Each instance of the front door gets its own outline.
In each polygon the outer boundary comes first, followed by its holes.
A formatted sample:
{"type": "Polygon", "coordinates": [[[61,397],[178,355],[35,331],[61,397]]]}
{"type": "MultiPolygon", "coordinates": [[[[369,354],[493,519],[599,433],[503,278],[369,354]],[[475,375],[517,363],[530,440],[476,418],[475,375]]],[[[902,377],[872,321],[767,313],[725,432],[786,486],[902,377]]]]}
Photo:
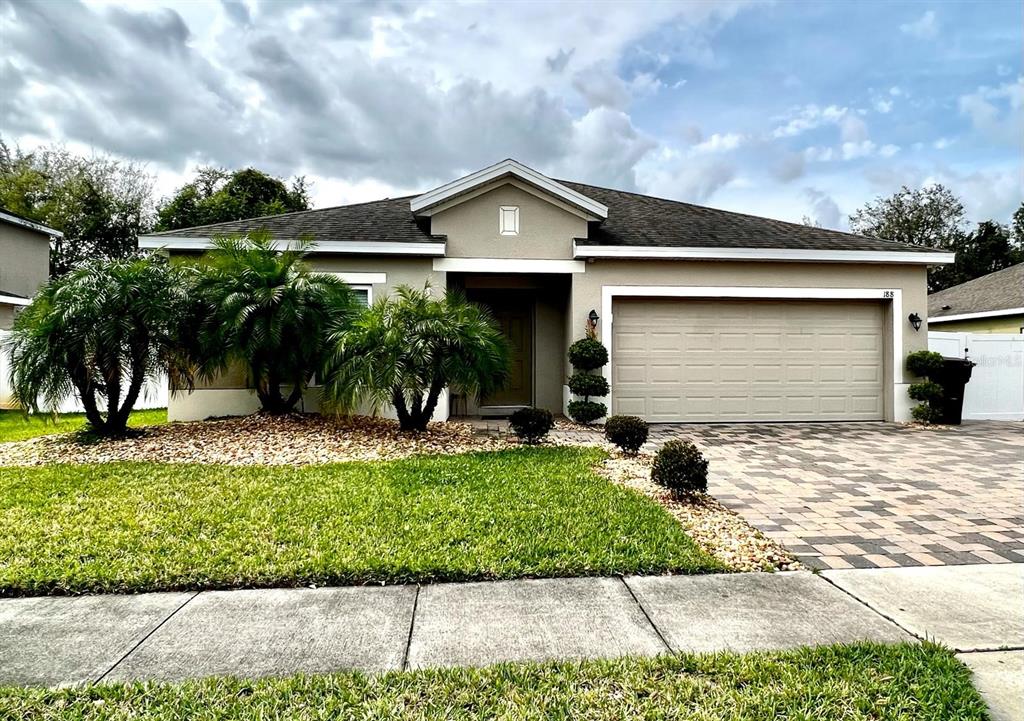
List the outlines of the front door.
{"type": "Polygon", "coordinates": [[[509,303],[500,301],[496,303],[488,302],[494,317],[509,342],[510,348],[510,364],[508,380],[503,388],[483,399],[482,406],[530,406],[533,401],[533,313],[532,302],[509,303]]]}

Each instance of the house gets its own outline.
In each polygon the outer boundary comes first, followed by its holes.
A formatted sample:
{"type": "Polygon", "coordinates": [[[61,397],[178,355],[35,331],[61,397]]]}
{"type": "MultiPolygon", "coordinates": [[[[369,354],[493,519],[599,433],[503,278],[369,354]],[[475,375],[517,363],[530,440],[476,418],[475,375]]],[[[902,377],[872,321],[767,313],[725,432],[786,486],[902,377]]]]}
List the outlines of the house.
{"type": "Polygon", "coordinates": [[[29,304],[31,297],[49,277],[49,240],[54,237],[63,237],[61,233],[0,207],[0,331],[11,329],[16,310],[29,304]]]}
{"type": "Polygon", "coordinates": [[[1024,262],[931,294],[928,298],[930,328],[940,331],[984,333],[1024,333],[1024,262]]]}
{"type": "MultiPolygon", "coordinates": [[[[908,317],[927,315],[926,267],[952,262],[954,254],[551,178],[510,159],[418,195],[172,231],[140,237],[140,246],[177,254],[202,252],[214,236],[264,228],[282,242],[311,234],[318,242],[314,267],[340,276],[371,301],[401,284],[457,289],[491,308],[514,347],[511,377],[503,390],[483,399],[448,397],[438,416],[502,414],[531,403],[561,413],[569,400],[566,351],[592,321],[609,352],[610,413],[639,415],[650,421],[754,421],[903,420],[909,417],[904,356],[927,346],[927,331],[915,329],[908,317]]],[[[171,418],[192,418],[252,411],[258,406],[241,377],[224,377],[219,383],[171,399],[171,418]]],[[[315,393],[308,394],[305,409],[315,408],[315,393]]]]}

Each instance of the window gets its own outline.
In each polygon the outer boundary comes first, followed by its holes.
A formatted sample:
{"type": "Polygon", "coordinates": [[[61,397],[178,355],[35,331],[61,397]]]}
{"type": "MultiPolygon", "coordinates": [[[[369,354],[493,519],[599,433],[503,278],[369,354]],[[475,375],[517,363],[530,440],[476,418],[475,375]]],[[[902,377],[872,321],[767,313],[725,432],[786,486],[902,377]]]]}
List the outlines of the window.
{"type": "Polygon", "coordinates": [[[358,302],[367,308],[372,302],[372,286],[368,285],[351,285],[351,289],[358,302]]]}
{"type": "Polygon", "coordinates": [[[519,232],[519,208],[515,206],[501,206],[499,210],[499,224],[500,234],[505,235],[517,235],[519,232]]]}

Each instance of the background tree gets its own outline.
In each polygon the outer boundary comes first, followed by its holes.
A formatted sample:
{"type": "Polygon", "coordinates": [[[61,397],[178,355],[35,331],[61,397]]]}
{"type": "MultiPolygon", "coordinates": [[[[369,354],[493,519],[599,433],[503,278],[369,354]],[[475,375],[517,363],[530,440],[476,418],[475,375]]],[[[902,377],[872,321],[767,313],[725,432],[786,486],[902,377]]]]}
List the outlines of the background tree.
{"type": "Polygon", "coordinates": [[[394,407],[403,431],[425,431],[444,387],[468,395],[483,396],[502,387],[508,372],[509,354],[507,342],[488,310],[451,291],[435,298],[428,287],[418,290],[403,285],[390,297],[380,299],[348,327],[336,329],[330,336],[331,353],[324,372],[324,398],[327,404],[349,411],[365,398],[377,406],[388,404],[394,407]]]}
{"type": "Polygon", "coordinates": [[[981,276],[1024,260],[1024,203],[1014,215],[1012,230],[993,220],[982,222],[972,233],[966,230],[966,218],[962,203],[951,191],[939,184],[916,190],[905,187],[888,198],[878,198],[853,213],[849,219],[851,230],[863,235],[956,252],[955,265],[929,268],[928,283],[929,292],[934,292],[981,276]]]}
{"type": "Polygon", "coordinates": [[[93,258],[128,258],[136,252],[138,235],[149,230],[153,215],[152,191],[153,179],[140,164],[118,160],[106,155],[79,156],[60,146],[44,147],[29,153],[10,149],[0,138],[0,206],[62,232],[65,236],[51,243],[51,275],[58,276],[67,272],[78,263],[93,258]]]}
{"type": "Polygon", "coordinates": [[[64,398],[74,392],[81,400],[91,430],[103,436],[121,436],[144,382],[166,367],[177,346],[177,325],[187,301],[178,272],[163,257],[155,256],[116,260],[92,259],[59,278],[49,281],[16,319],[9,344],[11,353],[11,379],[15,397],[23,406],[34,411],[55,409],[64,398]]]}
{"type": "Polygon", "coordinates": [[[312,272],[304,260],[313,247],[312,241],[295,242],[289,249],[279,250],[268,233],[252,233],[247,236],[226,237],[213,240],[214,247],[197,264],[189,267],[191,308],[187,316],[182,354],[172,373],[211,380],[227,371],[233,363],[244,364],[264,411],[275,415],[292,411],[313,375],[325,360],[327,328],[343,328],[362,308],[347,285],[334,275],[312,272]],[[289,386],[285,396],[282,385],[289,386]]]}
{"type": "Polygon", "coordinates": [[[195,180],[181,187],[172,198],[162,202],[157,211],[156,230],[161,231],[304,210],[310,207],[305,177],[294,177],[289,188],[283,181],[252,168],[230,172],[220,168],[205,167],[199,169],[195,180]]]}

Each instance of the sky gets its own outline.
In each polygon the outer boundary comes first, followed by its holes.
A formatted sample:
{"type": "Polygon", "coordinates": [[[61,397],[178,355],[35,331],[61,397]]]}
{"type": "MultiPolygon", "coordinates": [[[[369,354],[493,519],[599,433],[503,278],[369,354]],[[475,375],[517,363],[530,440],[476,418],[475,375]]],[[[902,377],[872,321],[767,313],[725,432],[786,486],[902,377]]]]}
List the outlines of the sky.
{"type": "Polygon", "coordinates": [[[282,177],[307,175],[315,208],[421,192],[510,156],[554,177],[794,221],[806,216],[826,227],[846,229],[851,211],[900,188],[943,183],[963,200],[970,221],[1007,221],[1024,197],[1024,5],[1017,0],[954,2],[791,1],[763,2],[454,2],[250,0],[129,2],[0,0],[0,136],[25,150],[59,142],[78,152],[105,152],[147,164],[159,197],[169,195],[201,165],[258,168],[282,177]]]}

